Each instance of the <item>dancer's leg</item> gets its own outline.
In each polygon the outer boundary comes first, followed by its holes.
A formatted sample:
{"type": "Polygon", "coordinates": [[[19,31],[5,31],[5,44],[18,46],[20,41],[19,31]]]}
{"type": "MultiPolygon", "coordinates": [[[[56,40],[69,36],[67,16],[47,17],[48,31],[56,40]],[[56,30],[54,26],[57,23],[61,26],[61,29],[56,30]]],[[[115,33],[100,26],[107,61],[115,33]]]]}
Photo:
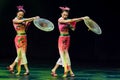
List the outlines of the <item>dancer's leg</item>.
{"type": "Polygon", "coordinates": [[[74,77],[75,76],[72,70],[71,66],[69,67],[70,75],[70,76],[74,77]]]}
{"type": "Polygon", "coordinates": [[[65,52],[63,51],[58,52],[60,53],[61,59],[64,66],[63,65],[64,69],[64,73],[68,72],[67,67],[66,61],[65,52]]]}
{"type": "Polygon", "coordinates": [[[25,71],[24,75],[29,75],[29,71],[28,66],[29,65],[25,64],[24,65],[26,72],[25,71]]]}
{"type": "Polygon", "coordinates": [[[59,64],[55,64],[54,68],[50,71],[57,73],[56,72],[56,71],[59,66],[59,64]]]}
{"type": "Polygon", "coordinates": [[[22,56],[21,48],[18,48],[17,50],[18,62],[17,67],[17,71],[16,75],[19,75],[21,71],[21,68],[22,56]]]}
{"type": "Polygon", "coordinates": [[[25,35],[24,37],[24,42],[22,48],[22,64],[24,65],[25,71],[24,75],[29,75],[29,68],[28,67],[26,54],[27,48],[27,39],[25,35]]]}

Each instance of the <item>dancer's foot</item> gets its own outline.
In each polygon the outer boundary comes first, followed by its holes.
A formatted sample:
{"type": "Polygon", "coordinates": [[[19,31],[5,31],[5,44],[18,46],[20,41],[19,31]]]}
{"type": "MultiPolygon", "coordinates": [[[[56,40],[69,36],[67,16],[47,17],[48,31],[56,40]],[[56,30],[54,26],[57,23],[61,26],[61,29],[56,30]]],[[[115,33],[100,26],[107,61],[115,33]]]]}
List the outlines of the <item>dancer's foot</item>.
{"type": "Polygon", "coordinates": [[[64,72],[64,73],[63,77],[67,77],[68,73],[69,72],[64,72]]]}
{"type": "Polygon", "coordinates": [[[71,71],[70,72],[70,76],[73,77],[76,75],[71,71]]]}
{"type": "Polygon", "coordinates": [[[58,77],[57,76],[56,72],[51,71],[51,75],[54,77],[58,77]]]}
{"type": "Polygon", "coordinates": [[[76,75],[73,73],[69,75],[72,77],[74,77],[76,75]]]}
{"type": "Polygon", "coordinates": [[[14,74],[14,71],[12,67],[10,66],[8,66],[7,69],[8,69],[10,73],[14,74]]]}
{"type": "Polygon", "coordinates": [[[20,74],[21,73],[16,73],[16,76],[19,76],[20,74]]]}
{"type": "Polygon", "coordinates": [[[29,72],[25,72],[24,75],[25,76],[29,75],[29,72]]]}

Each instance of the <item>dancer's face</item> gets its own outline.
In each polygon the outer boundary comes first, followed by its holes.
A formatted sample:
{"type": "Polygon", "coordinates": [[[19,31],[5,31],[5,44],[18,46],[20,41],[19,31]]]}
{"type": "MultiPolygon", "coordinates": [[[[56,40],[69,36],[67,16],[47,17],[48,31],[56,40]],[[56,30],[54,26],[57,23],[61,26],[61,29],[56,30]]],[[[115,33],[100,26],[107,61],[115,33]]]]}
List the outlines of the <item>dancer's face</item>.
{"type": "Polygon", "coordinates": [[[68,18],[69,13],[67,11],[63,11],[62,14],[61,14],[64,19],[68,18]]]}
{"type": "Polygon", "coordinates": [[[17,13],[17,17],[20,19],[22,19],[24,16],[24,12],[20,11],[17,13]]]}

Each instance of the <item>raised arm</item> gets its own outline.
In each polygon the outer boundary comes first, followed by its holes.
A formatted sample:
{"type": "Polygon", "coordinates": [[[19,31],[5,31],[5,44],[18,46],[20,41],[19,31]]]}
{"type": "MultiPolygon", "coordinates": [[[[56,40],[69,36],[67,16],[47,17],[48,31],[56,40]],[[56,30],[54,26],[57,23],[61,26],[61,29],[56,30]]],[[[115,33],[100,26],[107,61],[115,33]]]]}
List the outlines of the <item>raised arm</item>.
{"type": "Polygon", "coordinates": [[[39,17],[37,16],[35,17],[33,17],[20,20],[16,19],[13,19],[13,23],[19,23],[26,22],[30,22],[39,17]]]}
{"type": "Polygon", "coordinates": [[[68,23],[81,21],[83,20],[83,17],[79,18],[75,18],[66,20],[62,19],[59,19],[59,23],[68,23]]]}

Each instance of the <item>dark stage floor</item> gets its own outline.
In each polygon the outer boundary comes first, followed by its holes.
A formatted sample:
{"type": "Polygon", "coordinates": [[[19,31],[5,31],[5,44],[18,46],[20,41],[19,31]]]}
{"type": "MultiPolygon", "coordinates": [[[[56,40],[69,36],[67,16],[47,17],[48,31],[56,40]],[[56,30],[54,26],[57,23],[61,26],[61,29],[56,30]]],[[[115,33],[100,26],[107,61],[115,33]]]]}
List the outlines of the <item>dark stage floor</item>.
{"type": "Polygon", "coordinates": [[[7,64],[0,64],[0,80],[120,80],[120,69],[118,68],[102,68],[98,67],[100,68],[94,67],[83,67],[77,66],[73,67],[73,70],[76,76],[75,77],[71,77],[69,76],[66,78],[62,78],[63,70],[62,66],[61,68],[60,66],[58,70],[57,69],[58,77],[53,77],[50,75],[50,71],[53,66],[42,64],[41,63],[38,67],[38,65],[34,65],[34,63],[31,67],[30,65],[30,75],[28,76],[24,76],[22,75],[23,73],[23,69],[21,74],[20,76],[15,76],[14,74],[10,74],[6,68],[6,65],[9,65],[7,64]]]}

